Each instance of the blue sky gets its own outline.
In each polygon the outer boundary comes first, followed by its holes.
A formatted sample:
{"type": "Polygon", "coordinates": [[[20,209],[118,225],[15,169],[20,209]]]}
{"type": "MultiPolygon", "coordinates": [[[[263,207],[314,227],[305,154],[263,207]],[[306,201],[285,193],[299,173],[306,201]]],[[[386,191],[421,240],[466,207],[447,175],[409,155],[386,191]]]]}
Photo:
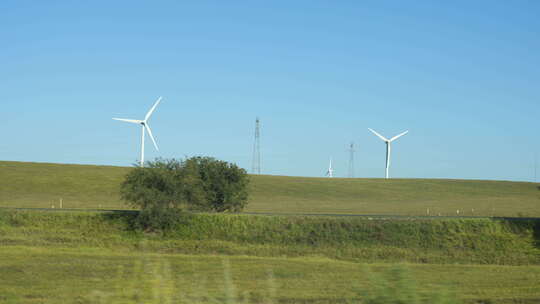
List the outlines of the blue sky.
{"type": "Polygon", "coordinates": [[[452,178],[534,180],[534,154],[540,154],[539,131],[540,101],[540,1],[134,1],[4,1],[0,2],[0,101],[3,120],[0,160],[131,166],[139,157],[140,131],[136,126],[114,121],[111,117],[142,118],[158,96],[165,97],[150,122],[161,151],[157,152],[147,144],[147,158],[207,155],[236,163],[250,170],[255,116],[261,117],[262,170],[264,174],[323,176],[330,156],[334,158],[335,176],[347,176],[347,145],[353,140],[358,148],[355,157],[356,177],[384,177],[384,143],[367,130],[368,126],[389,137],[407,129],[411,132],[394,143],[390,176],[406,178],[452,178]]]}

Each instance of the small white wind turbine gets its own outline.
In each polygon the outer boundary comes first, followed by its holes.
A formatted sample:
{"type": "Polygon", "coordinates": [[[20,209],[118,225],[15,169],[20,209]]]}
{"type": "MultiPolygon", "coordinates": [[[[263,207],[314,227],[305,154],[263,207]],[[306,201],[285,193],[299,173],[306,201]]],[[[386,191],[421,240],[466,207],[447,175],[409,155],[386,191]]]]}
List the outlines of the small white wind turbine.
{"type": "Polygon", "coordinates": [[[148,124],[148,120],[154,111],[155,109],[162,99],[162,97],[159,97],[152,107],[148,112],[143,120],[124,119],[118,118],[112,118],[115,120],[127,122],[136,124],[140,124],[142,127],[141,153],[140,166],[143,167],[144,165],[144,150],[145,134],[145,130],[149,132],[148,133],[154,145],[155,149],[159,151],[158,147],[154,138],[152,134],[152,132],[149,125],[148,124]]]}
{"type": "Polygon", "coordinates": [[[391,151],[391,142],[408,133],[408,131],[406,131],[391,138],[392,139],[387,139],[375,131],[369,128],[368,127],[369,130],[381,139],[386,143],[386,177],[388,180],[389,176],[390,157],[391,151]]]}
{"type": "Polygon", "coordinates": [[[330,158],[329,168],[328,169],[326,175],[327,176],[330,178],[334,177],[333,176],[332,160],[332,158],[330,158]]]}

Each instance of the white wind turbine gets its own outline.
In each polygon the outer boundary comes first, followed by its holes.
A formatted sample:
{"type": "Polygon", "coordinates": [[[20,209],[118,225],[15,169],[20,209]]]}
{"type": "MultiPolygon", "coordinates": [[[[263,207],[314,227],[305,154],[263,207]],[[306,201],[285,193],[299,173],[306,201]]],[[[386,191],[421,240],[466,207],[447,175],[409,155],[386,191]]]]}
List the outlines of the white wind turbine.
{"type": "Polygon", "coordinates": [[[369,130],[381,139],[386,143],[386,177],[388,180],[389,176],[390,157],[391,151],[391,142],[408,133],[410,131],[406,131],[391,138],[392,139],[387,139],[375,131],[369,128],[368,127],[369,130]]]}
{"type": "Polygon", "coordinates": [[[326,175],[327,176],[330,178],[334,177],[333,176],[332,160],[332,158],[330,158],[329,168],[328,169],[326,175]]]}
{"type": "Polygon", "coordinates": [[[149,125],[148,124],[148,120],[154,111],[155,109],[162,99],[162,97],[159,97],[152,107],[148,112],[143,120],[124,119],[118,118],[112,118],[115,120],[127,122],[136,124],[140,124],[142,127],[141,151],[140,167],[144,167],[144,150],[145,134],[145,130],[149,132],[148,133],[154,145],[155,149],[159,151],[158,147],[154,138],[152,134],[152,132],[149,125]]]}

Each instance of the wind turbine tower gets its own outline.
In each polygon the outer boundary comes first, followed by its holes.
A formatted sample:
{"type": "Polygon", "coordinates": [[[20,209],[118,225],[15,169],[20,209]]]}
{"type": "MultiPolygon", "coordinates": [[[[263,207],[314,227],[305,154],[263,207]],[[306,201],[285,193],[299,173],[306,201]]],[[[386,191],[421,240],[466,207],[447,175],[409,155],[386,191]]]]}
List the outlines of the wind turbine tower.
{"type": "Polygon", "coordinates": [[[261,162],[260,141],[260,121],[258,117],[256,119],[255,130],[255,134],[253,151],[252,168],[252,173],[255,174],[260,174],[261,172],[261,162]]]}
{"type": "Polygon", "coordinates": [[[327,171],[326,176],[328,176],[330,178],[334,177],[333,176],[332,160],[332,158],[330,158],[329,167],[327,171]]]}
{"type": "Polygon", "coordinates": [[[389,177],[390,158],[391,152],[391,143],[395,140],[404,135],[408,133],[408,131],[406,131],[395,136],[390,139],[387,139],[375,131],[369,128],[368,129],[386,143],[386,173],[385,175],[387,180],[389,177]]]}
{"type": "Polygon", "coordinates": [[[150,138],[151,139],[156,150],[159,151],[158,147],[154,138],[151,130],[149,125],[148,124],[148,120],[154,111],[155,109],[162,99],[160,96],[145,116],[144,120],[125,119],[119,118],[112,118],[115,120],[127,122],[141,125],[142,129],[141,146],[141,153],[140,166],[144,168],[144,151],[145,135],[145,131],[147,131],[150,138]]]}
{"type": "Polygon", "coordinates": [[[350,178],[354,178],[354,153],[355,151],[353,142],[351,142],[349,149],[349,160],[348,177],[350,178]]]}

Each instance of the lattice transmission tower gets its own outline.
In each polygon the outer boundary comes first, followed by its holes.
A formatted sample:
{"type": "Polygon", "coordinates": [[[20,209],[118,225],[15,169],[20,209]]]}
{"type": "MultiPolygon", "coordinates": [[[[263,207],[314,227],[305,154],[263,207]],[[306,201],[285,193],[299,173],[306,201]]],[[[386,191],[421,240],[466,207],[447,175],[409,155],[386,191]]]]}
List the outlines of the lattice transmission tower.
{"type": "Polygon", "coordinates": [[[534,181],[536,184],[537,180],[537,175],[538,159],[536,152],[534,155],[534,181]]]}
{"type": "Polygon", "coordinates": [[[252,174],[260,174],[261,172],[261,162],[260,141],[260,121],[258,117],[256,119],[255,130],[255,134],[253,150],[252,169],[252,174]]]}
{"type": "Polygon", "coordinates": [[[355,151],[353,142],[352,141],[349,147],[349,158],[348,177],[350,178],[354,178],[354,153],[355,151]]]}

